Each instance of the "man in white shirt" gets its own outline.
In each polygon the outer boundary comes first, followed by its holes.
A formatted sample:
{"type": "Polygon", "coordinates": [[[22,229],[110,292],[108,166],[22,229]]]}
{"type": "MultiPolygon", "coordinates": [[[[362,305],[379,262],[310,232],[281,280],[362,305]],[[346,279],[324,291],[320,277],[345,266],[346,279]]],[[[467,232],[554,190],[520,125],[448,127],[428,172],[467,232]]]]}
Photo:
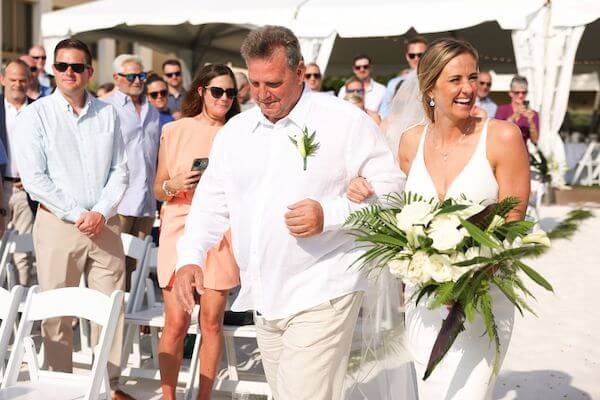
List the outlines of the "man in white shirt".
{"type": "MultiPolygon", "coordinates": [[[[364,86],[365,92],[364,98],[365,104],[365,108],[374,112],[378,112],[386,92],[386,87],[371,78],[371,71],[372,65],[370,57],[366,55],[359,55],[354,58],[353,63],[353,71],[356,77],[362,81],[364,86]]],[[[344,99],[346,94],[345,87],[342,87],[338,94],[339,98],[344,99]]]]}
{"type": "MultiPolygon", "coordinates": [[[[117,113],[112,106],[97,99],[85,90],[93,73],[91,52],[84,43],[75,39],[66,39],[56,44],[53,69],[58,87],[53,94],[35,102],[22,111],[16,121],[16,156],[24,187],[40,205],[33,228],[33,235],[37,259],[38,280],[42,290],[78,286],[83,273],[90,288],[109,295],[115,290],[125,290],[125,264],[119,221],[116,215],[118,205],[127,186],[127,167],[123,140],[121,135],[117,113]]],[[[42,335],[44,339],[45,362],[51,370],[68,372],[72,370],[73,331],[70,317],[45,319],[42,323],[42,335]]],[[[119,389],[120,365],[123,337],[123,313],[121,312],[109,356],[108,373],[113,391],[112,400],[124,400],[132,398],[119,389]]],[[[92,339],[93,345],[97,344],[100,328],[93,324],[92,339]]]]}
{"type": "MultiPolygon", "coordinates": [[[[19,114],[31,100],[25,95],[31,78],[29,67],[26,63],[20,60],[9,61],[4,68],[1,78],[1,82],[4,89],[4,95],[0,95],[3,111],[3,119],[0,115],[0,139],[7,152],[8,162],[3,166],[2,171],[4,202],[3,206],[6,210],[8,219],[19,234],[30,234],[33,228],[34,216],[30,206],[27,194],[23,188],[19,172],[15,153],[16,141],[15,122],[19,114]]],[[[29,286],[32,267],[32,259],[29,253],[14,253],[13,258],[18,274],[18,285],[29,286]]]]}
{"type": "Polygon", "coordinates": [[[492,82],[492,78],[491,74],[487,71],[481,71],[478,76],[477,95],[476,101],[475,105],[483,109],[486,113],[488,118],[494,118],[497,110],[497,105],[489,96],[491,90],[492,82]]]}
{"type": "Polygon", "coordinates": [[[193,291],[202,292],[204,259],[208,250],[219,241],[226,230],[231,227],[234,253],[240,268],[241,290],[232,308],[237,311],[256,309],[257,338],[268,382],[277,400],[337,400],[341,398],[353,331],[367,282],[362,273],[349,265],[361,254],[343,227],[346,217],[356,207],[345,198],[345,191],[351,179],[359,175],[368,178],[378,196],[402,189],[404,180],[382,136],[368,115],[352,105],[334,97],[303,90],[304,67],[297,38],[288,28],[267,26],[249,33],[240,50],[247,64],[252,96],[260,106],[232,118],[220,131],[213,143],[209,165],[196,190],[184,233],[179,242],[175,291],[184,308],[190,313],[194,304],[193,291]],[[314,136],[315,151],[301,152],[293,141],[302,140],[303,131],[314,136]]]}

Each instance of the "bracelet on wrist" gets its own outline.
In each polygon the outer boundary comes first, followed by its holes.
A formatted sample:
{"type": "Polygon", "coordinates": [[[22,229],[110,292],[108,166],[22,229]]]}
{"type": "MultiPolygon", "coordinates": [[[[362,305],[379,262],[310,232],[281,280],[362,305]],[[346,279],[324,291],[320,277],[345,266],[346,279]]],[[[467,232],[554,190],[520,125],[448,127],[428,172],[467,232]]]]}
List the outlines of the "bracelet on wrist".
{"type": "Polygon", "coordinates": [[[177,194],[173,192],[172,192],[168,189],[167,182],[167,180],[163,181],[163,182],[161,187],[164,194],[168,197],[173,197],[177,194]]]}

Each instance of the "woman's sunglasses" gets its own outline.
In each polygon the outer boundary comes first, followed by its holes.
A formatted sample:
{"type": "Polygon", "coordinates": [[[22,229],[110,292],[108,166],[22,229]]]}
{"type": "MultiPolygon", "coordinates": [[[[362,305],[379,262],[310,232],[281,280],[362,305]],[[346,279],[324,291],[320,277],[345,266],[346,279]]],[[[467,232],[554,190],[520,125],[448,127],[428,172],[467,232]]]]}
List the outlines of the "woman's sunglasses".
{"type": "Polygon", "coordinates": [[[147,74],[146,72],[143,72],[139,73],[130,73],[126,74],[122,73],[118,73],[119,76],[127,78],[126,79],[126,80],[132,83],[137,79],[138,77],[141,82],[145,82],[147,78],[147,74]]]}
{"type": "Polygon", "coordinates": [[[79,74],[84,72],[87,67],[88,69],[89,65],[82,63],[74,63],[58,62],[53,64],[56,70],[62,73],[66,72],[70,66],[71,70],[72,68],[72,71],[79,74]]]}
{"type": "Polygon", "coordinates": [[[209,87],[205,87],[206,90],[207,88],[215,99],[219,99],[224,95],[222,94],[226,94],[227,98],[232,99],[234,99],[237,95],[238,91],[236,88],[232,88],[224,89],[219,87],[213,86],[209,87]]]}
{"type": "Polygon", "coordinates": [[[159,95],[164,98],[167,97],[168,93],[168,91],[166,90],[160,90],[162,91],[148,92],[148,95],[153,99],[157,99],[159,95]]]}

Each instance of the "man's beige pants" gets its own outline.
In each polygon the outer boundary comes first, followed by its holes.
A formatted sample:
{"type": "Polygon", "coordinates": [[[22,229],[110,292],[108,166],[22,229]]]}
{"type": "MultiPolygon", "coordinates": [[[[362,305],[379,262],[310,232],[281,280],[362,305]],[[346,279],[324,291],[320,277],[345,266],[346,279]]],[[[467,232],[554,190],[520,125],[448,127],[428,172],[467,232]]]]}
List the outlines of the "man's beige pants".
{"type": "MultiPolygon", "coordinates": [[[[91,239],[79,231],[72,223],[64,222],[49,212],[39,208],[33,230],[33,235],[37,261],[38,280],[42,291],[66,287],[75,287],[79,285],[82,273],[85,274],[88,287],[109,295],[115,290],[124,290],[124,256],[120,233],[120,226],[118,218],[111,218],[97,237],[91,239]]],[[[52,371],[72,372],[73,331],[70,317],[46,319],[42,323],[46,365],[52,371]]],[[[116,388],[120,375],[120,363],[123,339],[123,312],[121,312],[110,353],[108,369],[111,387],[116,388]]],[[[92,348],[98,343],[101,328],[93,323],[92,332],[92,348]]]]}
{"type": "MultiPolygon", "coordinates": [[[[7,221],[11,222],[16,230],[19,234],[30,233],[32,232],[34,221],[34,217],[28,202],[27,193],[22,189],[17,188],[15,184],[9,181],[4,181],[3,186],[4,190],[3,195],[4,203],[4,207],[7,211],[7,221]]],[[[30,278],[33,267],[33,256],[29,253],[13,253],[13,261],[18,273],[18,284],[26,287],[30,285],[30,278]]]]}
{"type": "Polygon", "coordinates": [[[349,294],[336,298],[287,318],[268,321],[258,315],[256,319],[257,339],[267,380],[272,390],[275,400],[342,400],[344,382],[353,334],[364,292],[354,292],[349,294]]]}
{"type": "MultiPolygon", "coordinates": [[[[122,233],[129,234],[143,240],[147,235],[151,234],[155,218],[153,217],[140,217],[119,215],[122,233]]],[[[136,260],[126,256],[126,268],[125,283],[127,291],[130,291],[131,281],[131,275],[136,268],[136,260]]]]}

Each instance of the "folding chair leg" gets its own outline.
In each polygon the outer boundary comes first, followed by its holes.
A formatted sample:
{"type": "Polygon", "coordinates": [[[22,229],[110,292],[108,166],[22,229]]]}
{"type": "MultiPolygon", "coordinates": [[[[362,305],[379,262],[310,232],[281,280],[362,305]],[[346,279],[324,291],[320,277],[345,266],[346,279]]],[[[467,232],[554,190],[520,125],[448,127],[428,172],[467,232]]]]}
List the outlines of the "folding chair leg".
{"type": "Polygon", "coordinates": [[[239,380],[237,368],[237,359],[234,344],[233,337],[229,336],[224,337],[224,342],[228,367],[229,379],[235,381],[239,380]]]}
{"type": "Polygon", "coordinates": [[[191,400],[192,398],[199,367],[199,353],[201,342],[201,336],[199,332],[196,335],[196,339],[195,341],[191,359],[190,361],[189,376],[188,382],[186,384],[184,400],[191,400]]]}
{"type": "Polygon", "coordinates": [[[159,361],[158,357],[159,351],[158,352],[159,343],[158,328],[156,327],[151,327],[150,330],[151,339],[152,355],[153,366],[155,369],[159,369],[159,361]]]}
{"type": "Polygon", "coordinates": [[[134,332],[134,337],[132,349],[133,360],[133,364],[136,368],[140,368],[141,366],[141,352],[140,339],[139,326],[134,326],[137,328],[134,332]]]}

